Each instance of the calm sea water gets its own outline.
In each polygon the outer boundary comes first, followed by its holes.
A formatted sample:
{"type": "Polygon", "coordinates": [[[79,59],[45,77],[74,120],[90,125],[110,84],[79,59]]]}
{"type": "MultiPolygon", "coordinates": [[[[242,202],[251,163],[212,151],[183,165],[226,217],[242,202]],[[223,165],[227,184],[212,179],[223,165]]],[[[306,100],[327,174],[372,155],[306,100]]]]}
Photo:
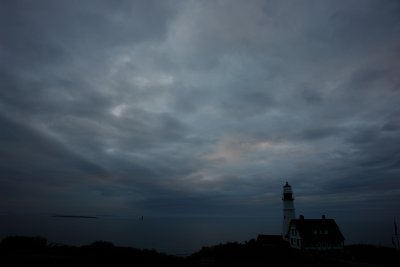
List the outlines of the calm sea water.
{"type": "MultiPolygon", "coordinates": [[[[144,217],[142,221],[137,217],[107,216],[99,216],[95,219],[75,218],[61,218],[48,215],[26,215],[6,213],[0,213],[0,239],[11,235],[40,236],[47,237],[49,243],[72,245],[88,245],[96,241],[108,241],[120,246],[127,246],[145,249],[153,249],[170,254],[181,255],[188,255],[199,250],[204,246],[210,246],[228,242],[245,242],[253,238],[257,238],[257,234],[280,234],[280,218],[256,218],[252,217],[244,218],[177,217],[144,217]]],[[[388,221],[384,224],[373,221],[337,221],[346,239],[345,244],[360,243],[365,243],[377,245],[391,246],[392,222],[388,221]]]]}
{"type": "Polygon", "coordinates": [[[244,242],[256,237],[260,233],[272,234],[279,233],[280,223],[267,218],[220,218],[198,217],[144,217],[142,221],[139,217],[99,216],[95,219],[79,218],[67,218],[53,217],[49,215],[31,215],[1,214],[0,227],[0,239],[11,235],[42,236],[47,237],[49,243],[55,243],[71,245],[88,245],[95,241],[109,241],[119,246],[127,246],[146,249],[153,249],[170,254],[188,255],[199,250],[204,246],[209,246],[227,242],[244,242]],[[269,228],[276,228],[275,232],[265,232],[269,228]]]}

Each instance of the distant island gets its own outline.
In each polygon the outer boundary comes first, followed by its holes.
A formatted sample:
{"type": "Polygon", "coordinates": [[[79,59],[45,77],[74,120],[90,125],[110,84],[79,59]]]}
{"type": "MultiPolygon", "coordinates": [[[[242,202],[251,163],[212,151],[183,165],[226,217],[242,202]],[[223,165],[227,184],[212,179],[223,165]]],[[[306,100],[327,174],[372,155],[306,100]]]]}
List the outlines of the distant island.
{"type": "Polygon", "coordinates": [[[94,216],[90,216],[74,215],[54,215],[51,217],[64,218],[79,218],[90,219],[94,219],[98,217],[94,216]]]}

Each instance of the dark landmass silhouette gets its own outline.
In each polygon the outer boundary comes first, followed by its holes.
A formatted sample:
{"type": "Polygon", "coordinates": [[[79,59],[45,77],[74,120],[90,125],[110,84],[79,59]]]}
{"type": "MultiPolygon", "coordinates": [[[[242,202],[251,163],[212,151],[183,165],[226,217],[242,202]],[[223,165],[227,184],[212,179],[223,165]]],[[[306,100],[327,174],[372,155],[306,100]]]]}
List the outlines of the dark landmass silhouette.
{"type": "Polygon", "coordinates": [[[54,215],[51,217],[64,218],[77,218],[90,219],[94,219],[98,217],[94,216],[90,216],[74,215],[54,215]]]}
{"type": "Polygon", "coordinates": [[[304,251],[293,249],[283,242],[265,245],[253,239],[244,243],[230,242],[209,247],[205,247],[189,256],[184,257],[157,252],[156,250],[140,249],[129,247],[120,247],[106,241],[97,241],[89,245],[81,246],[72,246],[47,243],[47,239],[43,237],[10,236],[3,239],[0,244],[0,266],[294,266],[298,267],[313,266],[346,266],[350,267],[359,266],[371,267],[384,266],[398,266],[400,258],[400,252],[388,247],[380,247],[362,244],[345,246],[344,251],[304,251]]]}

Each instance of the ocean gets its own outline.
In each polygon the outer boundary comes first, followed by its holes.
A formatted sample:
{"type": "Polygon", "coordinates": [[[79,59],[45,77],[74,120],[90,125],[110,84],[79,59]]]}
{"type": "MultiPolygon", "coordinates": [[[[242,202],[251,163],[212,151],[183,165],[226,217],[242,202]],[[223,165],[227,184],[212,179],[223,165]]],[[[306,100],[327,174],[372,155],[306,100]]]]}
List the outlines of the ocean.
{"type": "Polygon", "coordinates": [[[246,242],[253,238],[256,239],[258,234],[280,234],[280,222],[267,218],[234,218],[198,217],[153,217],[130,217],[99,215],[94,218],[66,217],[55,217],[51,215],[26,215],[6,213],[2,213],[0,223],[0,239],[10,235],[41,236],[48,238],[48,244],[83,245],[88,245],[96,241],[107,241],[119,246],[126,246],[144,249],[152,249],[172,255],[189,255],[199,250],[204,246],[210,246],[228,242],[246,242]],[[270,232],[265,230],[276,228],[270,232]]]}

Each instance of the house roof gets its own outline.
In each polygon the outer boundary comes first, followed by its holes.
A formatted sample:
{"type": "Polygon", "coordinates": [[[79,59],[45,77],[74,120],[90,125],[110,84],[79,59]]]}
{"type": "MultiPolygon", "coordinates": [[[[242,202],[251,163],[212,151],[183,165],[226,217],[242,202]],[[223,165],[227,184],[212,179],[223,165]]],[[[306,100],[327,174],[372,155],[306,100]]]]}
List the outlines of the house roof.
{"type": "Polygon", "coordinates": [[[340,230],[334,219],[292,219],[289,226],[295,225],[295,226],[301,237],[305,243],[324,242],[341,242],[345,239],[340,230]]]}

